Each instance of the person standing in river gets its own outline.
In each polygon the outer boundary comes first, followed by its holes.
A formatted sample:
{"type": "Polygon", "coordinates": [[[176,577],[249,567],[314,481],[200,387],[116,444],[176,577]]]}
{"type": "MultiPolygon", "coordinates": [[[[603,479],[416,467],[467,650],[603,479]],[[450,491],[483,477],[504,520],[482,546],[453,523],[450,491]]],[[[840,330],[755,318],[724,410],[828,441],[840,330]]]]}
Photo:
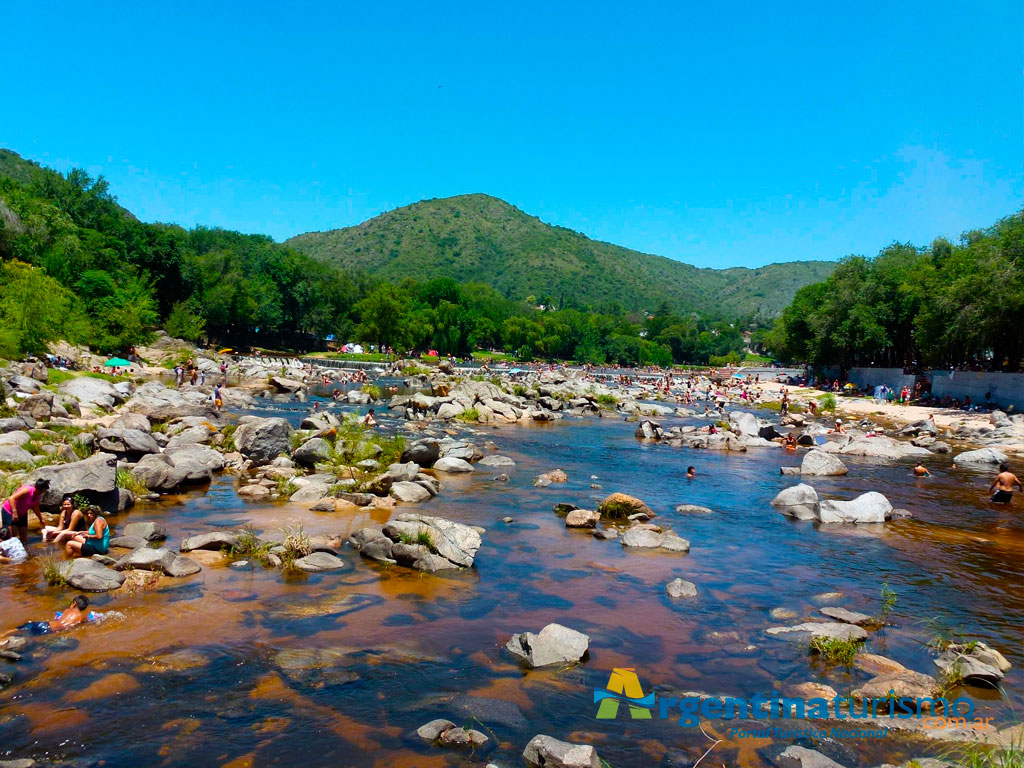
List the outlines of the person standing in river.
{"type": "Polygon", "coordinates": [[[993,494],[990,499],[992,503],[1007,504],[1011,504],[1014,488],[1017,487],[1024,491],[1024,486],[1014,473],[1011,472],[1008,464],[1004,462],[999,466],[1000,472],[992,482],[988,492],[993,494]]]}
{"type": "Polygon", "coordinates": [[[40,478],[32,484],[26,484],[19,487],[2,503],[1,525],[14,528],[23,545],[27,543],[28,527],[28,515],[30,511],[34,513],[40,523],[40,527],[45,527],[45,523],[41,515],[40,506],[43,496],[50,487],[50,481],[40,478]]]}

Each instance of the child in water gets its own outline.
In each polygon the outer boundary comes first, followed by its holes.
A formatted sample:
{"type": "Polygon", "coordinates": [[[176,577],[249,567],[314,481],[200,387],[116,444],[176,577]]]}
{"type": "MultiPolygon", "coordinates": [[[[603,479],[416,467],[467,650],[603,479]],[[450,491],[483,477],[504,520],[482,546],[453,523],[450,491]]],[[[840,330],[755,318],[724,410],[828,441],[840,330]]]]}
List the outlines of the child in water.
{"type": "Polygon", "coordinates": [[[84,595],[77,595],[71,602],[68,608],[63,611],[58,611],[52,621],[41,621],[29,622],[16,628],[34,635],[44,635],[67,629],[95,618],[95,614],[87,611],[89,604],[88,598],[84,595]]]}

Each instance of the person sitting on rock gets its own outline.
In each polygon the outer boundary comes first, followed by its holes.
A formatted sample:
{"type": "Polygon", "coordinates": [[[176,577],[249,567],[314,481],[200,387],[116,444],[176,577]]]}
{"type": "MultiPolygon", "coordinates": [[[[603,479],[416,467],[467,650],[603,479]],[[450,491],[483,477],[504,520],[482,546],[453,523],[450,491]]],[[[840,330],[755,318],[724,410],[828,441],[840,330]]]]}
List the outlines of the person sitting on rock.
{"type": "Polygon", "coordinates": [[[0,563],[7,564],[14,564],[24,562],[28,557],[27,552],[19,537],[14,536],[10,528],[4,527],[0,529],[0,563]]]}
{"type": "Polygon", "coordinates": [[[360,424],[366,427],[373,427],[377,426],[377,422],[374,415],[374,409],[372,408],[368,410],[366,415],[361,419],[360,424]]]}
{"type": "Polygon", "coordinates": [[[100,513],[99,507],[95,505],[89,505],[85,511],[86,520],[89,524],[88,531],[77,533],[66,542],[65,549],[68,555],[76,557],[90,557],[96,554],[107,554],[109,548],[110,532],[109,526],[100,513]]]}
{"type": "Polygon", "coordinates": [[[67,609],[56,612],[54,619],[50,621],[41,621],[29,622],[19,626],[16,630],[25,631],[33,635],[44,635],[49,634],[67,629],[95,618],[93,612],[88,612],[89,601],[86,596],[80,594],[73,599],[67,609]]]}
{"type": "Polygon", "coordinates": [[[830,433],[841,434],[845,434],[845,430],[841,419],[836,419],[834,429],[829,431],[830,433]]]}
{"type": "Polygon", "coordinates": [[[788,433],[783,440],[784,447],[789,451],[793,451],[797,450],[798,444],[796,437],[793,433],[788,433]]]}
{"type": "Polygon", "coordinates": [[[74,507],[73,497],[69,494],[65,494],[61,503],[59,520],[57,526],[44,526],[42,533],[43,541],[51,541],[58,544],[65,544],[84,525],[84,515],[82,511],[74,507]]]}

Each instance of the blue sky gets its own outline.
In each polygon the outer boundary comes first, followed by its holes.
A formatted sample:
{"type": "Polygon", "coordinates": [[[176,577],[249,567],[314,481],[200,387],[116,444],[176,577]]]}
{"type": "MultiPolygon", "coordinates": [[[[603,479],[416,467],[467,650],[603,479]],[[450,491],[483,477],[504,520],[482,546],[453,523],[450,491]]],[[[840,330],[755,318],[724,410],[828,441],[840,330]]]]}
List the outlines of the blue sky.
{"type": "Polygon", "coordinates": [[[63,171],[76,165],[107,176],[121,202],[143,219],[220,226],[284,238],[301,232],[346,226],[419,199],[481,191],[500,197],[541,218],[619,244],[705,266],[724,267],[875,252],[893,240],[921,243],[986,225],[1021,208],[1024,185],[1021,2],[819,2],[799,3],[547,3],[17,3],[5,7],[0,145],[63,171]]]}

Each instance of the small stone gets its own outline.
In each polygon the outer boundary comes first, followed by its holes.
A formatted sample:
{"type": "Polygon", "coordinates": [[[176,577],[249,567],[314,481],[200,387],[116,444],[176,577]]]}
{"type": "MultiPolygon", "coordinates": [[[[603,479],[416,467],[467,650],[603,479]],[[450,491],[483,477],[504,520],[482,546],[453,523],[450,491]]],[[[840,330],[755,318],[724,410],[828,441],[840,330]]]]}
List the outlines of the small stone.
{"type": "Polygon", "coordinates": [[[819,610],[822,614],[838,621],[861,626],[865,626],[874,623],[875,619],[868,615],[861,613],[852,611],[839,607],[826,607],[819,610]]]}
{"type": "Polygon", "coordinates": [[[514,521],[515,520],[511,517],[506,516],[501,520],[505,523],[513,523],[514,521]]]}
{"type": "Polygon", "coordinates": [[[446,731],[455,727],[455,723],[445,719],[435,719],[418,728],[416,732],[418,736],[428,741],[436,741],[446,731]]]}
{"type": "Polygon", "coordinates": [[[695,584],[680,578],[676,578],[666,584],[666,591],[670,597],[678,599],[680,598],[693,597],[697,597],[697,589],[695,584]]]}
{"type": "Polygon", "coordinates": [[[600,519],[600,515],[592,510],[575,509],[567,514],[565,520],[565,526],[568,528],[595,528],[600,519]]]}

